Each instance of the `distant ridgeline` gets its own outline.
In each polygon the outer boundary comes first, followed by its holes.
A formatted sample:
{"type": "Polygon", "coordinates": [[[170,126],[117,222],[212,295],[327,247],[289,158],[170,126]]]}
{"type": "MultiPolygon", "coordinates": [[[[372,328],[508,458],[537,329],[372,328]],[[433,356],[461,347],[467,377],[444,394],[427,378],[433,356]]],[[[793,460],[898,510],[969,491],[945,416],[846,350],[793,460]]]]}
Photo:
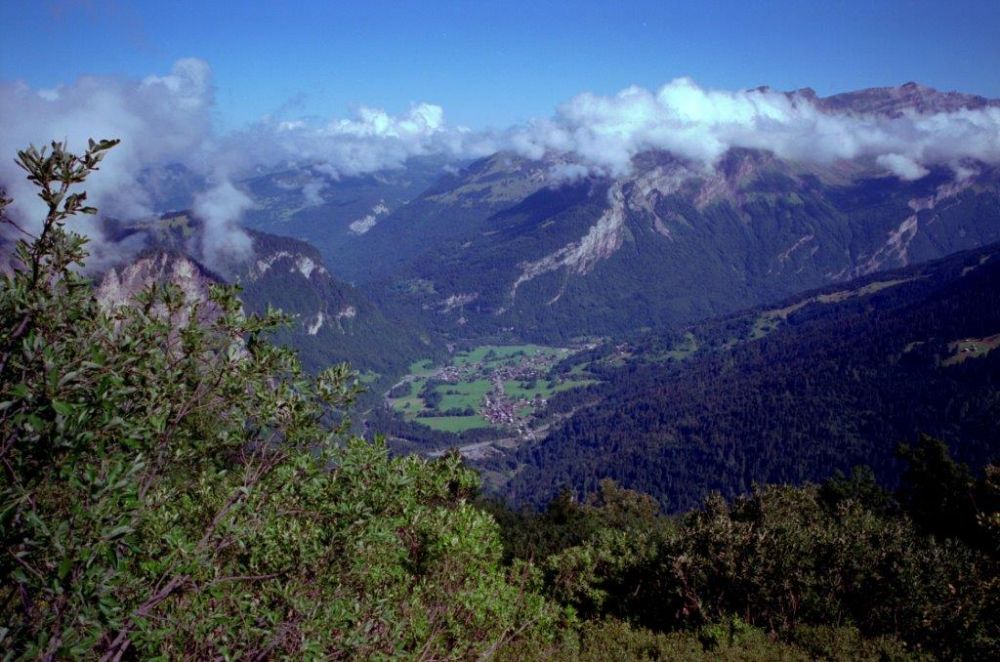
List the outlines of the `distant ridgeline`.
{"type": "MultiPolygon", "coordinates": [[[[645,327],[661,330],[780,300],[802,291],[1000,241],[1000,172],[995,165],[970,159],[948,164],[923,163],[916,179],[897,176],[872,156],[821,162],[780,158],[767,150],[732,148],[710,169],[660,149],[635,154],[627,173],[611,177],[588,168],[579,155],[551,150],[538,159],[504,151],[470,162],[433,154],[409,159],[399,167],[360,175],[335,174],[320,164],[305,161],[247,175],[238,185],[254,202],[241,221],[251,229],[303,239],[317,248],[343,297],[327,305],[309,301],[267,276],[260,286],[279,306],[285,296],[302,316],[301,346],[309,362],[322,363],[331,353],[324,335],[341,326],[342,355],[377,370],[389,360],[358,344],[363,309],[354,299],[371,300],[386,319],[406,326],[414,340],[384,328],[388,354],[423,340],[525,342],[562,346],[581,336],[622,336],[645,327]],[[344,288],[341,281],[356,285],[364,294],[344,288]],[[349,323],[351,305],[359,316],[349,323]]],[[[902,115],[1000,108],[1000,101],[913,85],[867,89],[821,98],[807,88],[790,94],[823,112],[855,114],[887,122],[902,115]]],[[[177,164],[145,170],[140,180],[157,209],[188,207],[206,184],[201,177],[177,164]]],[[[315,250],[298,243],[292,252],[320,264],[315,250]]],[[[260,251],[278,240],[271,235],[255,235],[260,251]]],[[[251,300],[249,274],[242,274],[251,300]]]]}
{"type": "MultiPolygon", "coordinates": [[[[1000,241],[1000,170],[987,163],[967,161],[953,168],[928,163],[927,174],[912,181],[895,176],[869,157],[826,164],[785,160],[763,150],[731,148],[710,171],[663,151],[647,151],[633,157],[629,173],[615,178],[593,173],[572,180],[558,175],[568,169],[584,170],[571,154],[550,153],[536,160],[503,151],[467,164],[448,164],[439,159],[412,159],[399,169],[334,179],[307,165],[247,178],[240,185],[256,202],[243,221],[248,227],[307,240],[319,249],[334,276],[363,288],[385,314],[455,340],[507,336],[514,340],[558,345],[578,336],[629,334],[639,328],[690,323],[790,296],[802,291],[1000,241]]],[[[820,100],[824,108],[894,117],[905,111],[972,108],[995,102],[904,86],[820,100]]]]}
{"type": "Polygon", "coordinates": [[[869,465],[884,484],[895,485],[900,469],[894,453],[899,442],[912,442],[920,431],[945,440],[957,458],[979,468],[1000,454],[1000,330],[1000,243],[933,262],[871,276],[807,293],[778,304],[695,325],[679,332],[652,333],[575,356],[562,368],[584,370],[603,383],[552,397],[551,408],[576,413],[538,445],[523,446],[517,453],[483,462],[482,467],[513,476],[498,489],[514,502],[544,504],[566,485],[579,494],[594,490],[602,478],[613,478],[625,486],[654,494],[669,511],[689,510],[713,489],[727,496],[748,492],[753,483],[816,481],[859,464],[869,465]]]}

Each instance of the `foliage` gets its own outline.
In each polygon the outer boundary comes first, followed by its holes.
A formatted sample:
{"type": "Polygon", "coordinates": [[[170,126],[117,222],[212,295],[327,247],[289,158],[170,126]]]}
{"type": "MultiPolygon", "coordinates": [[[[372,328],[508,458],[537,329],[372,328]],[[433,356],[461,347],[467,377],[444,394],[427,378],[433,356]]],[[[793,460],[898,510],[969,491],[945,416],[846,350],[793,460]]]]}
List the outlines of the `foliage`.
{"type": "Polygon", "coordinates": [[[538,650],[515,644],[503,652],[499,659],[520,660],[556,660],[598,662],[609,660],[678,660],[707,661],[726,660],[750,662],[830,660],[886,661],[932,659],[909,650],[902,642],[888,637],[865,638],[854,628],[801,628],[788,640],[777,639],[762,629],[749,626],[737,617],[695,629],[662,633],[635,626],[617,619],[608,619],[585,622],[577,637],[561,640],[555,645],[538,650]]]}
{"type": "Polygon", "coordinates": [[[995,481],[997,466],[991,466],[985,480],[976,481],[967,466],[952,460],[945,443],[923,434],[914,448],[904,445],[899,446],[898,453],[907,463],[900,495],[901,501],[918,526],[939,536],[959,538],[970,544],[995,553],[1000,549],[1000,540],[987,524],[1000,509],[1000,492],[995,481]]]}
{"type": "Polygon", "coordinates": [[[207,302],[191,302],[172,285],[151,286],[134,304],[109,310],[99,305],[80,270],[87,240],[65,228],[74,212],[93,213],[71,188],[92,173],[114,141],[101,141],[77,157],[60,144],[19,152],[19,161],[49,209],[38,238],[17,244],[13,271],[0,282],[0,526],[4,551],[0,564],[0,645],[6,655],[48,658],[74,656],[139,657],[474,656],[544,628],[559,616],[537,593],[538,574],[525,564],[503,568],[498,532],[492,518],[469,505],[478,479],[453,456],[431,463],[416,458],[391,459],[382,444],[342,438],[348,422],[342,413],[357,393],[355,375],[343,364],[310,379],[291,352],[271,345],[265,337],[281,320],[277,314],[245,315],[234,288],[216,287],[207,302]]]}
{"type": "MultiPolygon", "coordinates": [[[[697,633],[707,650],[727,639],[733,627],[762,630],[794,647],[793,658],[808,650],[807,658],[896,658],[927,654],[946,658],[994,659],[1000,651],[1000,587],[997,549],[986,551],[915,524],[910,515],[889,493],[875,494],[863,471],[852,482],[842,479],[821,487],[768,486],[728,503],[716,494],[701,507],[679,518],[667,519],[637,505],[647,498],[605,482],[600,491],[614,499],[592,498],[580,505],[565,493],[540,514],[524,511],[499,518],[508,548],[520,557],[540,559],[549,594],[584,617],[585,633],[603,619],[629,622],[633,630],[621,640],[644,642],[635,654],[640,660],[665,642],[651,633],[697,633]],[[630,504],[623,519],[614,502],[630,504]]],[[[982,529],[995,519],[996,509],[983,513],[982,529]]],[[[985,489],[986,480],[973,489],[985,489]]]]}

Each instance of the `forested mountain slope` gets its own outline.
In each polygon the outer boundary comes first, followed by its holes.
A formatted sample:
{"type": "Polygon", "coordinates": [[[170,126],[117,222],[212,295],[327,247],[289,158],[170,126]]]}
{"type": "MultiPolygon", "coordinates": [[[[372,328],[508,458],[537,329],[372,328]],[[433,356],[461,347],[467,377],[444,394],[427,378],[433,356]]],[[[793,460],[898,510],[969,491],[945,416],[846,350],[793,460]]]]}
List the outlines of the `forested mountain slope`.
{"type": "Polygon", "coordinates": [[[607,477],[655,495],[670,511],[691,508],[713,489],[729,496],[748,491],[752,484],[817,480],[859,464],[871,465],[880,481],[892,485],[898,477],[895,446],[923,432],[943,438],[960,459],[980,467],[1000,452],[996,423],[1000,418],[1000,351],[992,351],[1000,345],[1000,243],[935,262],[872,276],[795,297],[780,304],[696,325],[681,333],[651,334],[625,345],[611,345],[579,361],[606,384],[579,393],[557,396],[552,406],[577,413],[538,445],[522,449],[515,460],[497,461],[492,468],[520,469],[502,490],[514,501],[544,503],[564,485],[585,493],[607,477]]]}
{"type": "MultiPolygon", "coordinates": [[[[578,335],[621,334],[640,327],[687,323],[785,297],[808,288],[929,259],[1000,240],[1000,176],[988,166],[960,182],[949,168],[939,168],[917,181],[903,181],[859,161],[824,170],[782,161],[762,151],[732,150],[710,174],[699,171],[663,152],[646,153],[634,161],[632,175],[619,179],[592,178],[543,186],[484,219],[485,208],[459,195],[447,208],[427,200],[403,208],[378,227],[382,233],[396,232],[401,246],[382,266],[380,301],[408,316],[454,336],[496,333],[503,328],[534,341],[559,342],[578,335]]],[[[540,162],[530,172],[557,166],[540,162]]],[[[533,189],[525,176],[523,190],[533,189]]]]}
{"type": "Polygon", "coordinates": [[[368,265],[358,259],[361,255],[358,248],[366,243],[366,234],[371,231],[391,213],[419,195],[447,172],[443,169],[451,163],[443,157],[426,157],[408,158],[404,167],[354,175],[333,173],[319,166],[297,165],[247,177],[240,185],[254,200],[255,206],[247,212],[243,220],[244,225],[257,230],[307,241],[318,249],[339,278],[354,282],[368,265]]]}

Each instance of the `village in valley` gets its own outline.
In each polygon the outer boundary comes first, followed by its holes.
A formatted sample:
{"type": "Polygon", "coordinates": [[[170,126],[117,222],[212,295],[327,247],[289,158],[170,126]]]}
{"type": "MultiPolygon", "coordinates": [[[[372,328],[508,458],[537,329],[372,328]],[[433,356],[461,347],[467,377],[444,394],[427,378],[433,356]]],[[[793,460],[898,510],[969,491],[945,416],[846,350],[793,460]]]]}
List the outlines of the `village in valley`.
{"type": "Polygon", "coordinates": [[[536,345],[482,346],[452,354],[447,364],[438,366],[429,359],[412,364],[409,373],[386,393],[386,404],[410,421],[438,430],[458,433],[479,428],[498,428],[524,438],[532,434],[532,429],[552,395],[558,392],[589,385],[594,381],[580,369],[564,372],[553,369],[563,360],[577,352],[593,346],[583,344],[570,347],[548,347],[536,345]]]}

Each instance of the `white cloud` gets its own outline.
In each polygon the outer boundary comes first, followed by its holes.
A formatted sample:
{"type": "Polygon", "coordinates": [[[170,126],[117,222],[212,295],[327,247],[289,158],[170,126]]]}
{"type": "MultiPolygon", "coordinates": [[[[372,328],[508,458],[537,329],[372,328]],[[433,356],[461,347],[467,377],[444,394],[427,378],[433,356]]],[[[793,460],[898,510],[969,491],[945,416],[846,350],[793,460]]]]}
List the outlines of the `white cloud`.
{"type": "Polygon", "coordinates": [[[551,166],[548,173],[549,179],[555,183],[564,182],[570,182],[584,178],[593,174],[593,168],[577,163],[561,163],[551,166]]]}
{"type": "MultiPolygon", "coordinates": [[[[0,82],[0,181],[16,199],[14,213],[25,225],[42,216],[34,191],[11,161],[16,150],[55,139],[68,139],[71,149],[82,150],[88,138],[121,138],[123,143],[109,154],[99,174],[86,183],[91,199],[104,213],[128,219],[153,213],[151,198],[136,181],[143,168],[182,163],[216,186],[198,198],[197,208],[209,216],[210,235],[222,253],[245,250],[246,239],[233,231],[248,203],[230,181],[257,168],[290,163],[309,164],[314,172],[336,178],[403,166],[410,157],[431,154],[476,157],[507,149],[529,158],[560,154],[550,172],[555,182],[594,174],[622,175],[630,171],[633,157],[646,150],[665,150],[707,171],[733,147],[769,150],[785,160],[825,163],[864,156],[904,180],[922,177],[933,163],[949,164],[960,178],[975,172],[975,162],[1000,163],[1000,107],[925,114],[905,111],[895,116],[836,113],[821,109],[811,96],[785,94],[762,89],[743,91],[708,90],[683,77],[653,91],[633,86],[611,96],[582,93],[557,108],[552,117],[538,119],[499,133],[477,132],[447,124],[442,107],[419,102],[397,115],[365,105],[351,117],[319,120],[267,117],[243,130],[222,135],[213,130],[214,86],[211,67],[200,59],[178,60],[168,73],[136,80],[88,76],[52,89],[34,89],[21,82],[0,82]]],[[[322,179],[307,179],[298,185],[309,205],[322,201],[322,179]]],[[[93,227],[84,220],[77,226],[94,235],[93,227]]]]}
{"type": "Polygon", "coordinates": [[[319,171],[333,178],[363,174],[380,170],[402,167],[408,158],[430,154],[448,154],[456,156],[484,156],[494,151],[495,145],[478,134],[446,124],[442,107],[421,102],[414,105],[406,112],[394,116],[381,109],[360,107],[354,118],[335,119],[322,123],[312,123],[301,120],[275,120],[268,117],[243,131],[230,135],[223,140],[223,150],[234,163],[258,163],[286,160],[311,163],[319,171]]]}
{"type": "Polygon", "coordinates": [[[193,213],[204,222],[204,231],[202,235],[201,255],[209,267],[218,268],[218,262],[230,259],[239,259],[249,256],[252,246],[252,240],[238,225],[240,218],[244,212],[253,206],[253,201],[229,181],[223,181],[209,190],[197,195],[194,200],[193,213]]]}
{"type": "Polygon", "coordinates": [[[507,147],[531,159],[549,152],[569,153],[613,176],[628,172],[634,155],[650,149],[665,150],[710,169],[725,152],[735,147],[769,150],[782,158],[803,162],[829,162],[860,157],[874,158],[884,167],[905,179],[926,175],[926,165],[971,158],[994,163],[1000,161],[1000,107],[928,114],[906,111],[895,117],[834,113],[820,109],[810,97],[761,89],[732,92],[705,89],[687,78],[677,78],[655,92],[632,86],[610,97],[584,93],[559,107],[554,117],[511,130],[506,139],[507,147]]]}
{"type": "Polygon", "coordinates": [[[303,185],[301,190],[304,200],[308,206],[317,206],[323,204],[324,200],[321,194],[328,184],[323,180],[314,178],[309,180],[305,185],[303,185]]]}
{"type": "Polygon", "coordinates": [[[176,61],[171,73],[161,77],[153,75],[149,76],[143,80],[141,88],[154,88],[161,86],[171,92],[173,104],[185,110],[198,110],[211,104],[211,95],[206,93],[211,90],[212,82],[212,74],[211,69],[207,63],[196,58],[187,58],[176,61]]]}
{"type": "Polygon", "coordinates": [[[876,160],[877,163],[891,172],[901,179],[909,181],[920,179],[929,173],[928,169],[915,162],[911,158],[898,154],[893,153],[878,156],[876,160]]]}
{"type": "Polygon", "coordinates": [[[85,184],[90,198],[107,214],[128,218],[150,213],[149,198],[135,180],[143,167],[169,163],[195,161],[211,136],[210,110],[213,102],[211,74],[206,64],[198,60],[181,60],[175,64],[170,74],[138,81],[101,77],[83,77],[73,83],[50,90],[36,91],[21,82],[0,82],[0,156],[0,180],[15,198],[15,213],[28,225],[41,217],[41,209],[31,186],[12,162],[15,153],[29,144],[46,145],[52,140],[66,140],[71,151],[80,152],[85,148],[88,138],[120,138],[123,142],[110,152],[101,166],[101,172],[85,184]]]}
{"type": "Polygon", "coordinates": [[[439,106],[424,103],[413,106],[405,116],[391,117],[384,110],[366,107],[360,107],[357,120],[344,119],[331,121],[325,130],[326,134],[334,136],[345,135],[367,137],[394,138],[419,141],[443,129],[443,109],[439,106]]]}
{"type": "MultiPolygon", "coordinates": [[[[287,162],[309,163],[328,176],[356,175],[401,166],[412,156],[434,153],[485,154],[490,146],[469,131],[445,125],[443,108],[422,102],[396,117],[378,108],[361,107],[353,118],[313,123],[306,121],[265,119],[243,131],[220,135],[213,130],[214,86],[211,68],[202,59],[179,59],[168,74],[147,76],[141,80],[87,76],[53,89],[34,90],[23,82],[0,82],[0,182],[16,200],[11,212],[25,226],[36,227],[44,213],[33,189],[12,161],[16,151],[30,144],[43,145],[54,139],[67,140],[70,151],[83,151],[89,138],[120,138],[122,143],[108,154],[99,173],[85,184],[91,201],[105,214],[129,220],[155,213],[150,195],[136,182],[144,168],[179,163],[218,185],[200,197],[196,208],[213,215],[208,226],[221,252],[240,252],[247,242],[227,234],[246,207],[230,180],[261,165],[268,167],[287,162]]],[[[321,202],[322,180],[304,184],[303,195],[310,204],[321,202]]],[[[73,221],[76,229],[99,240],[96,224],[90,218],[73,221]]],[[[213,246],[205,246],[206,254],[216,251],[213,246]]]]}

